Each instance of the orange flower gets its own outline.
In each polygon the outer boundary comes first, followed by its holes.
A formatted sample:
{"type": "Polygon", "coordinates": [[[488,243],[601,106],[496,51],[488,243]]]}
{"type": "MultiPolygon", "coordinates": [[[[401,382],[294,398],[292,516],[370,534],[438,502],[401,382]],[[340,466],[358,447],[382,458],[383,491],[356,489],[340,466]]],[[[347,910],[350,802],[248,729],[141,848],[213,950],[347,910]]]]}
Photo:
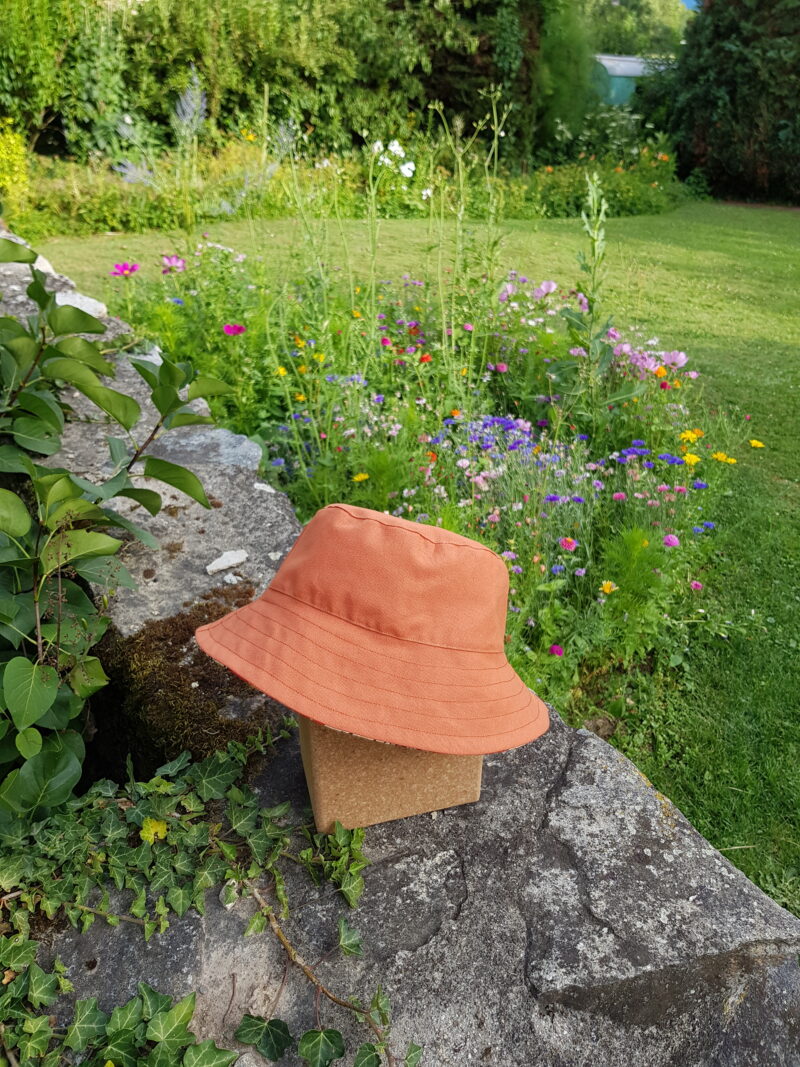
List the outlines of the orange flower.
{"type": "Polygon", "coordinates": [[[456,408],[457,409],[452,409],[450,413],[450,416],[454,418],[459,417],[461,414],[460,410],[456,408]]]}
{"type": "Polygon", "coordinates": [[[437,460],[437,452],[430,451],[425,454],[431,461],[431,463],[435,463],[437,460]]]}
{"type": "Polygon", "coordinates": [[[660,366],[656,368],[655,373],[656,378],[662,378],[666,377],[668,372],[664,366],[660,366]]]}
{"type": "Polygon", "coordinates": [[[431,362],[432,358],[429,353],[425,353],[420,356],[419,361],[420,363],[424,363],[431,362]]]}

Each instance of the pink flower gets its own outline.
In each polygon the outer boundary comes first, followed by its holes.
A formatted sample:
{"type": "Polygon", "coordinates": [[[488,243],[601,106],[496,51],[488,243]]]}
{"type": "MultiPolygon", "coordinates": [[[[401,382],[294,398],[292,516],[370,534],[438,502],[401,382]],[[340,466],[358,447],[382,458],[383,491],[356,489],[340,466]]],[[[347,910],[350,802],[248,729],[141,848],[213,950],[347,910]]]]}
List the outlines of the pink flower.
{"type": "Polygon", "coordinates": [[[499,363],[494,366],[497,373],[506,373],[508,370],[508,365],[505,363],[499,363]]]}
{"type": "Polygon", "coordinates": [[[465,323],[463,326],[463,329],[468,332],[473,332],[474,328],[473,324],[469,323],[465,323]]]}
{"type": "Polygon", "coordinates": [[[139,270],[139,264],[125,262],[123,263],[114,265],[114,269],[110,272],[111,276],[124,277],[128,277],[130,276],[139,270]]]}
{"type": "Polygon", "coordinates": [[[626,501],[626,494],[623,492],[616,492],[612,494],[612,500],[617,501],[626,501]]]}
{"type": "Polygon", "coordinates": [[[564,651],[563,647],[557,644],[552,644],[548,650],[549,654],[557,656],[564,656],[564,651]]]}
{"type": "Polygon", "coordinates": [[[703,583],[695,580],[691,580],[690,585],[691,589],[695,591],[699,591],[703,589],[703,583]]]}
{"type": "Polygon", "coordinates": [[[186,260],[176,255],[162,255],[162,274],[169,274],[174,272],[178,273],[183,272],[186,268],[186,260]]]}
{"type": "Polygon", "coordinates": [[[382,337],[380,342],[383,347],[387,347],[391,346],[392,342],[389,337],[382,337]]]}
{"type": "Polygon", "coordinates": [[[671,384],[665,381],[662,381],[659,383],[660,389],[665,390],[670,390],[671,388],[671,384]]]}
{"type": "Polygon", "coordinates": [[[222,328],[224,333],[229,336],[237,336],[244,333],[246,329],[245,325],[225,323],[222,328]]]}
{"type": "Polygon", "coordinates": [[[574,552],[578,545],[577,541],[570,537],[564,537],[559,540],[559,544],[562,549],[569,552],[574,552]]]}
{"type": "Polygon", "coordinates": [[[666,534],[663,539],[663,544],[668,547],[679,547],[680,543],[679,539],[676,535],[672,534],[666,534]]]}

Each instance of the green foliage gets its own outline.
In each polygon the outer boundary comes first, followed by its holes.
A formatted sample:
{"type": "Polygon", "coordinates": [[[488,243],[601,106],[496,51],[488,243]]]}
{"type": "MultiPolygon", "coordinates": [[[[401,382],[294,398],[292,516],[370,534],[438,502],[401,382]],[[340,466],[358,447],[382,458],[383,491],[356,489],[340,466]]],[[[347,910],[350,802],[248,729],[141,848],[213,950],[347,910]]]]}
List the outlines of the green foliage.
{"type": "Polygon", "coordinates": [[[800,170],[800,41],[796,28],[800,17],[799,0],[720,0],[706,4],[688,28],[685,46],[679,55],[674,82],[676,89],[673,118],[684,174],[699,169],[715,195],[800,202],[800,187],[796,178],[800,170]]]}
{"type": "Polygon", "coordinates": [[[684,32],[692,14],[681,0],[619,0],[615,3],[609,3],[605,0],[581,0],[588,26],[593,50],[601,53],[644,56],[674,54],[679,49],[684,32]]]}
{"type": "Polygon", "coordinates": [[[63,977],[64,967],[57,960],[52,973],[46,973],[35,962],[37,942],[0,936],[0,973],[6,972],[0,999],[0,1045],[9,1062],[52,1067],[72,1061],[71,1053],[79,1053],[84,1060],[96,1063],[117,1063],[124,1067],[132,1067],[138,1062],[152,1064],[181,1064],[185,1067],[229,1067],[237,1057],[237,1052],[219,1048],[210,1040],[197,1043],[188,1028],[194,1012],[195,998],[193,993],[176,1004],[141,981],[138,995],[108,1015],[98,1008],[96,997],[78,1000],[65,1032],[57,1028],[53,1015],[40,1013],[40,1008],[53,1006],[60,993],[71,991],[71,984],[63,977]]]}
{"type": "Polygon", "coordinates": [[[4,208],[13,212],[25,207],[29,191],[29,180],[28,157],[23,137],[15,131],[11,120],[7,118],[0,118],[0,215],[2,215],[4,208]]]}
{"type": "MultiPolygon", "coordinates": [[[[142,413],[136,400],[101,383],[114,371],[96,346],[75,334],[103,333],[103,324],[76,307],[57,305],[41,272],[31,266],[32,280],[26,292],[40,310],[24,324],[11,317],[0,318],[0,429],[5,443],[0,446],[0,467],[15,489],[0,489],[0,775],[0,822],[55,807],[67,800],[80,777],[84,750],[80,729],[85,700],[108,682],[100,663],[88,653],[103,634],[109,622],[85,593],[81,580],[112,588],[131,581],[125,568],[111,559],[122,543],[100,530],[120,526],[153,546],[153,539],[107,505],[115,498],[130,498],[145,503],[153,514],[161,508],[160,495],[137,487],[134,477],[157,478],[209,506],[200,483],[192,472],[146,455],[146,449],[163,432],[188,422],[209,421],[196,415],[180,392],[192,389],[192,398],[220,392],[221,383],[199,378],[190,364],[165,361],[157,368],[143,363],[136,367],[149,386],[160,417],[140,445],[131,434],[142,413]],[[68,409],[58,392],[65,383],[77,389],[126,433],[129,440],[108,438],[112,472],[98,485],[61,467],[44,466],[39,460],[58,451],[68,409]]],[[[0,261],[30,263],[36,256],[27,247],[0,239],[0,261]]]]}

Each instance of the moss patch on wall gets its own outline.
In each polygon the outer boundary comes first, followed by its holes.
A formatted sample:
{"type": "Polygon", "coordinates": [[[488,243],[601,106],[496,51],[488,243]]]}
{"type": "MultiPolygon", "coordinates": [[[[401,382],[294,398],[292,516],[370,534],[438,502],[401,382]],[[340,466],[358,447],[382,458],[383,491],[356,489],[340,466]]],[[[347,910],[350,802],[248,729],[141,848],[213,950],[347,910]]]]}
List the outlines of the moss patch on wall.
{"type": "Polygon", "coordinates": [[[96,651],[111,682],[92,699],[91,712],[96,732],[89,749],[86,772],[93,774],[96,765],[103,768],[103,777],[124,775],[126,756],[130,753],[137,776],[151,776],[156,767],[187,749],[196,758],[204,758],[233,740],[240,741],[269,725],[275,733],[287,709],[237,677],[200,650],[193,637],[196,629],[250,602],[256,593],[250,582],[210,590],[195,606],[187,602],[183,613],[146,623],[138,633],[127,638],[111,628],[96,651]]]}

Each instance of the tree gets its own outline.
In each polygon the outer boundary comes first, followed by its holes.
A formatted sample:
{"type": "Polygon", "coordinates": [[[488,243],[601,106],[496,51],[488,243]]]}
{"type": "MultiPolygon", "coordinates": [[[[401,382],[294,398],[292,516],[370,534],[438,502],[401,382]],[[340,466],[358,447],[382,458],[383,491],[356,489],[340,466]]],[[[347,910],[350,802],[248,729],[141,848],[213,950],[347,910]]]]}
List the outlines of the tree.
{"type": "Polygon", "coordinates": [[[583,0],[583,8],[589,27],[591,43],[596,52],[613,54],[652,55],[674,54],[679,48],[690,13],[681,0],[594,0],[583,0]]]}
{"type": "Polygon", "coordinates": [[[678,139],[682,171],[700,170],[715,194],[800,201],[800,0],[705,0],[705,6],[688,28],[686,43],[679,57],[676,73],[677,93],[673,123],[678,139]]]}

